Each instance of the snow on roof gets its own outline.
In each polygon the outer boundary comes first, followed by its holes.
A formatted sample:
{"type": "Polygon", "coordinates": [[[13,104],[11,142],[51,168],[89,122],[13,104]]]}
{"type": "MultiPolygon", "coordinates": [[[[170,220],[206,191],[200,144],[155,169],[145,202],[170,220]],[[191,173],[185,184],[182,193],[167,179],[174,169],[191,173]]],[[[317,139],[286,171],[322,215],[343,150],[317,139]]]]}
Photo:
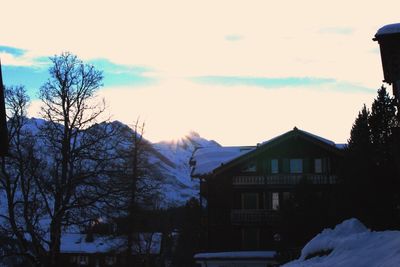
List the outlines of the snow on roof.
{"type": "Polygon", "coordinates": [[[194,258],[198,260],[203,259],[258,259],[273,258],[277,255],[275,251],[234,251],[232,252],[227,252],[205,253],[201,253],[195,254],[194,258]]]}
{"type": "MultiPolygon", "coordinates": [[[[254,146],[221,147],[210,147],[198,148],[193,154],[193,155],[190,161],[194,163],[194,167],[192,167],[192,177],[197,177],[207,175],[212,173],[214,169],[219,167],[224,164],[226,164],[243,155],[250,152],[257,148],[268,144],[293,131],[291,131],[290,131],[263,142],[256,147],[254,146]]],[[[327,145],[334,147],[338,149],[344,149],[345,144],[336,144],[332,141],[322,137],[297,128],[296,126],[294,130],[318,140],[327,145]]]]}
{"type": "Polygon", "coordinates": [[[390,34],[393,34],[400,33],[400,23],[396,23],[392,24],[386,25],[382,27],[378,30],[378,31],[375,36],[390,34]]]}
{"type": "MultiPolygon", "coordinates": [[[[104,253],[116,251],[120,252],[123,250],[126,243],[124,237],[98,236],[94,234],[94,239],[91,243],[86,241],[86,234],[74,233],[63,233],[61,240],[61,249],[60,249],[62,253],[83,253],[87,254],[96,253],[104,253]]],[[[133,254],[141,254],[147,252],[151,254],[160,254],[162,234],[160,233],[140,233],[139,236],[139,242],[136,242],[133,247],[133,254]]]]}
{"type": "Polygon", "coordinates": [[[60,249],[62,253],[103,253],[115,250],[115,248],[123,245],[123,239],[109,239],[105,237],[97,237],[91,242],[85,242],[86,234],[67,233],[69,234],[63,234],[61,240],[61,249],[60,249]]]}
{"type": "Polygon", "coordinates": [[[192,157],[191,161],[196,163],[192,170],[192,175],[193,177],[205,175],[210,174],[213,170],[222,165],[240,156],[253,150],[256,147],[246,146],[240,146],[236,147],[205,147],[196,149],[192,157]]]}
{"type": "Polygon", "coordinates": [[[316,236],[303,248],[300,258],[285,265],[285,267],[298,267],[303,266],[312,267],[335,266],[347,266],[358,267],[367,266],[371,267],[386,266],[400,266],[400,255],[399,251],[400,243],[400,231],[387,231],[375,232],[368,229],[359,221],[353,218],[345,221],[338,225],[333,229],[326,229],[316,236]],[[313,257],[306,259],[306,257],[319,252],[325,252],[326,255],[313,257]]]}
{"type": "MultiPolygon", "coordinates": [[[[331,146],[336,146],[336,144],[332,141],[317,135],[311,133],[303,130],[301,130],[296,127],[295,127],[293,131],[297,131],[303,133],[301,134],[307,135],[324,143],[331,146]]],[[[284,133],[268,140],[261,143],[261,145],[264,145],[270,143],[275,140],[278,139],[288,133],[287,131],[286,133],[284,133]]]]}
{"type": "Polygon", "coordinates": [[[326,144],[333,146],[335,146],[335,143],[332,141],[319,136],[308,132],[303,130],[298,130],[304,134],[308,135],[325,143],[326,144]]]}
{"type": "Polygon", "coordinates": [[[342,150],[346,148],[347,146],[347,144],[335,144],[336,148],[342,150]]]}

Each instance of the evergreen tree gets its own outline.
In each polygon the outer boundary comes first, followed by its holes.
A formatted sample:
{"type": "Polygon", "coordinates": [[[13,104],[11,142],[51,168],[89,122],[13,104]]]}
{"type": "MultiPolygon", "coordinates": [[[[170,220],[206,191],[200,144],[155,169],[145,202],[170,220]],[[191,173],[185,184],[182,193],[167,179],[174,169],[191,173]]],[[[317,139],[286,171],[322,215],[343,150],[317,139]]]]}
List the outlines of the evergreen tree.
{"type": "Polygon", "coordinates": [[[392,145],[391,141],[391,137],[394,127],[397,127],[396,111],[394,99],[390,97],[386,90],[386,89],[383,85],[378,91],[378,97],[374,101],[372,105],[371,113],[368,119],[371,131],[371,138],[375,154],[374,158],[376,166],[385,165],[393,158],[390,147],[392,145]]]}
{"type": "Polygon", "coordinates": [[[342,189],[344,197],[339,199],[344,219],[351,217],[356,217],[362,220],[364,223],[371,224],[373,219],[373,215],[371,215],[371,206],[373,206],[375,201],[373,197],[373,185],[371,171],[373,164],[371,157],[373,153],[371,135],[371,131],[369,123],[370,112],[364,103],[363,109],[359,113],[352,127],[345,156],[344,186],[342,189]]]}
{"type": "Polygon", "coordinates": [[[396,216],[396,208],[397,204],[396,189],[398,182],[396,178],[396,169],[394,158],[395,151],[393,149],[394,145],[393,132],[398,123],[396,117],[396,113],[395,100],[387,93],[386,88],[382,86],[378,91],[378,95],[372,104],[371,113],[368,119],[371,131],[372,151],[370,155],[373,160],[373,176],[376,202],[374,208],[375,216],[380,219],[375,221],[378,228],[386,228],[395,226],[396,216]]]}
{"type": "Polygon", "coordinates": [[[351,216],[356,216],[362,220],[371,227],[375,229],[386,229],[397,225],[396,207],[397,203],[396,190],[397,186],[394,156],[395,152],[393,148],[394,142],[393,133],[395,128],[398,124],[396,117],[396,109],[394,99],[390,97],[386,90],[383,86],[378,91],[378,95],[372,105],[371,112],[369,112],[365,105],[358,115],[353,125],[346,154],[343,192],[346,197],[341,200],[343,209],[346,217],[351,216]]]}
{"type": "Polygon", "coordinates": [[[352,127],[350,135],[350,139],[348,141],[348,149],[353,152],[366,152],[370,149],[371,145],[371,132],[368,121],[370,114],[369,110],[367,109],[365,103],[362,109],[359,113],[352,127]]]}

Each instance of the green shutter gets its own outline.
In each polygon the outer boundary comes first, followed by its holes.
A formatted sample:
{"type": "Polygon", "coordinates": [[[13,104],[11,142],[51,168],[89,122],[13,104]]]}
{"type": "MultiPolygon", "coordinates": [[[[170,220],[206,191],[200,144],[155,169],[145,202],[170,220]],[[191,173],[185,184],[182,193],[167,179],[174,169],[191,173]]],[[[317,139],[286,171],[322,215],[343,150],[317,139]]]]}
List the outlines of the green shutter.
{"type": "Polygon", "coordinates": [[[265,174],[269,174],[270,172],[270,168],[271,170],[270,165],[270,159],[268,158],[264,158],[263,162],[264,166],[264,170],[265,174]]]}
{"type": "Polygon", "coordinates": [[[304,160],[303,158],[303,173],[311,173],[310,166],[310,160],[309,158],[305,158],[304,160]]]}
{"type": "Polygon", "coordinates": [[[289,173],[290,171],[290,163],[289,159],[285,158],[287,159],[283,159],[282,162],[282,167],[283,173],[289,173]]]}
{"type": "Polygon", "coordinates": [[[328,160],[327,158],[323,158],[322,161],[322,173],[327,173],[327,168],[328,170],[327,166],[328,168],[327,164],[328,166],[327,162],[328,164],[328,160]]]}

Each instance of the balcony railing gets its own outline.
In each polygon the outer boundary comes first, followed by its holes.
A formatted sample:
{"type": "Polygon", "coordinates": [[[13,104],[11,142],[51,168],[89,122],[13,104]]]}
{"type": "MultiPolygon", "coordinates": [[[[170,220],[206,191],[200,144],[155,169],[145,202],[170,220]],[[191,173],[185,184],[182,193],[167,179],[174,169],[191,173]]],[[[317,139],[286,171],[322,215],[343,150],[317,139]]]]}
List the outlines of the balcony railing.
{"type": "Polygon", "coordinates": [[[237,176],[233,177],[233,184],[236,185],[261,185],[265,184],[265,177],[263,176],[237,176]]]}
{"type": "Polygon", "coordinates": [[[275,223],[279,221],[280,217],[277,211],[266,210],[262,209],[249,210],[243,209],[235,209],[231,211],[231,220],[232,224],[242,224],[263,223],[275,223]]]}
{"type": "Polygon", "coordinates": [[[273,175],[261,176],[233,176],[233,185],[265,185],[263,184],[270,185],[294,185],[299,183],[303,178],[307,181],[312,184],[318,185],[337,184],[337,176],[333,175],[317,174],[271,174],[273,175]]]}

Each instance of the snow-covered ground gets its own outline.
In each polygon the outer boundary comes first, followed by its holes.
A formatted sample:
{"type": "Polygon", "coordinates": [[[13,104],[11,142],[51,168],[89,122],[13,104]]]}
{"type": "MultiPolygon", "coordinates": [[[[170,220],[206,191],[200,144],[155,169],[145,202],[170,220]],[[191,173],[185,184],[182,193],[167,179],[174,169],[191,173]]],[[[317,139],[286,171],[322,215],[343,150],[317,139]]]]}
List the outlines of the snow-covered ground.
{"type": "Polygon", "coordinates": [[[400,231],[385,231],[379,232],[371,231],[364,226],[361,222],[354,218],[345,221],[338,225],[333,229],[326,229],[316,236],[303,248],[300,258],[284,265],[286,267],[315,267],[338,266],[361,267],[395,267],[400,266],[400,231]]]}

